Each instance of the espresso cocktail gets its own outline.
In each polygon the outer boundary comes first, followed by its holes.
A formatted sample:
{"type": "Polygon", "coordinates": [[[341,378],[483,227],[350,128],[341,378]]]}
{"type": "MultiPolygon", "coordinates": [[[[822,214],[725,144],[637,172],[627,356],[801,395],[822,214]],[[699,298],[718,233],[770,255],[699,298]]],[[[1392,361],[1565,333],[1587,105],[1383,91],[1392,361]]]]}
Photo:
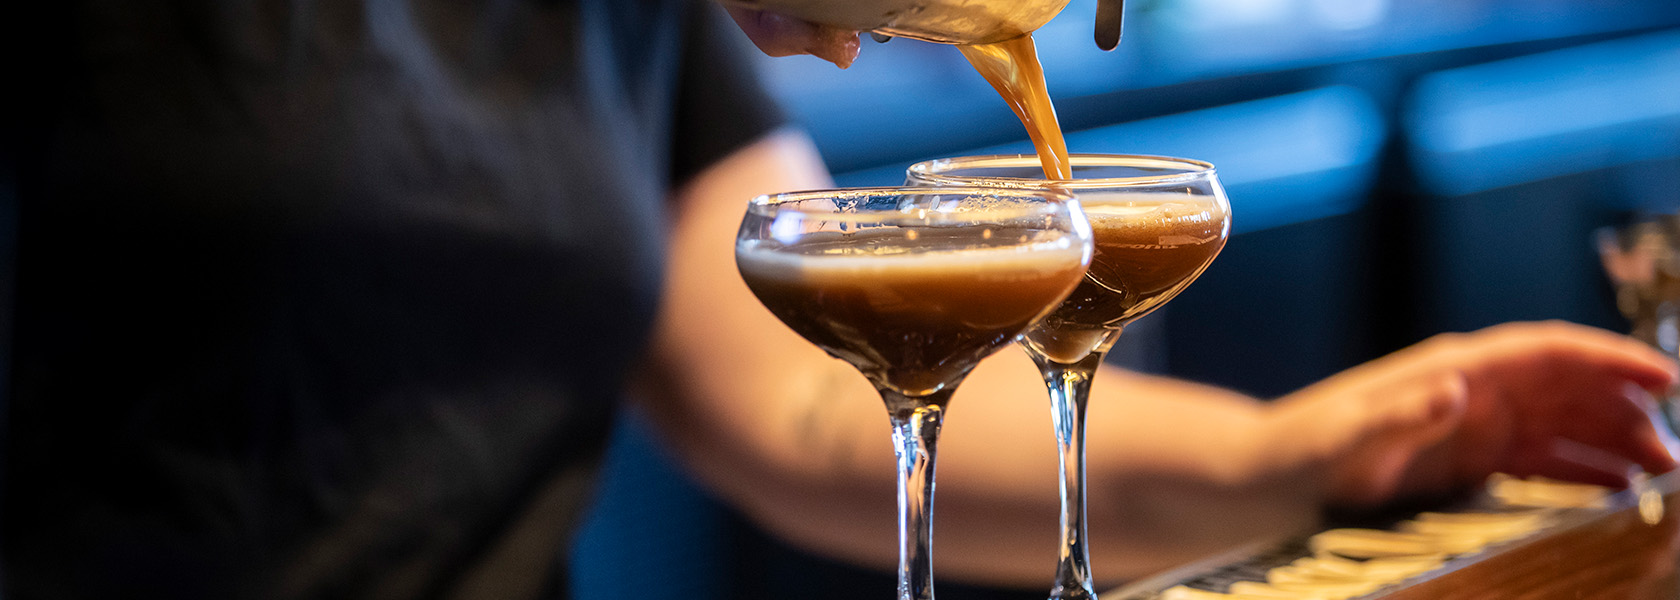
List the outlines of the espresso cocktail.
{"type": "Polygon", "coordinates": [[[759,251],[753,242],[741,246],[737,264],[747,284],[767,308],[791,328],[827,352],[852,364],[878,385],[888,386],[910,395],[929,394],[971,369],[979,360],[1011,342],[1066,295],[1083,274],[1085,249],[1062,233],[1016,227],[964,226],[947,228],[909,227],[844,234],[815,235],[772,251],[759,251]],[[952,249],[904,252],[909,245],[952,249]]]}
{"type": "Polygon", "coordinates": [[[1203,203],[1168,201],[1142,193],[1134,197],[1119,196],[1084,208],[1093,230],[1093,261],[1083,281],[1055,311],[1028,334],[1027,341],[1049,357],[1064,363],[1075,363],[1093,351],[1105,350],[1124,325],[1158,308],[1183,290],[1207,267],[1224,246],[1228,221],[1203,203]]]}
{"type": "Polygon", "coordinates": [[[981,359],[1015,340],[1052,309],[1082,280],[1091,255],[1090,229],[1072,197],[1052,190],[1009,190],[986,188],[878,188],[778,194],[753,200],[735,241],[737,265],[748,287],[776,317],[813,344],[854,366],[871,381],[889,410],[898,461],[900,555],[899,599],[930,600],[932,595],[930,526],[936,444],[944,410],[957,385],[981,359]]]}
{"type": "Polygon", "coordinates": [[[931,186],[988,186],[1003,189],[1059,190],[1076,195],[1093,230],[1094,250],[1090,267],[1075,290],[1023,338],[1023,346],[1038,365],[1052,399],[1053,424],[1061,451],[1062,549],[1051,600],[1075,600],[1093,597],[1084,519],[1084,418],[1090,383],[1103,359],[1126,325],[1167,303],[1203,272],[1222,249],[1229,233],[1230,211],[1225,195],[1210,164],[1189,160],[1150,156],[1074,154],[1067,160],[1072,178],[1044,179],[1042,173],[1051,163],[1029,155],[963,157],[914,164],[907,173],[908,184],[931,186]]]}

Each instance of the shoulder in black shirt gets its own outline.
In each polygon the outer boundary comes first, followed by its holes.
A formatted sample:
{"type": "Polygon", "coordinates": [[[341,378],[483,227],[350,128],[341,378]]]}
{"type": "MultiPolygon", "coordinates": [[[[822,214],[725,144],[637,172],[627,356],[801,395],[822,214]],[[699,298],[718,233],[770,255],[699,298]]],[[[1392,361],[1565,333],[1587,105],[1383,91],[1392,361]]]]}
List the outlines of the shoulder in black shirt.
{"type": "Polygon", "coordinates": [[[451,2],[443,0],[247,1],[110,1],[71,3],[51,26],[66,33],[45,57],[28,142],[18,149],[15,338],[5,460],[4,565],[8,597],[361,598],[517,597],[534,591],[554,570],[588,490],[625,373],[643,345],[659,290],[668,193],[681,180],[779,124],[715,7],[665,0],[451,2]]]}

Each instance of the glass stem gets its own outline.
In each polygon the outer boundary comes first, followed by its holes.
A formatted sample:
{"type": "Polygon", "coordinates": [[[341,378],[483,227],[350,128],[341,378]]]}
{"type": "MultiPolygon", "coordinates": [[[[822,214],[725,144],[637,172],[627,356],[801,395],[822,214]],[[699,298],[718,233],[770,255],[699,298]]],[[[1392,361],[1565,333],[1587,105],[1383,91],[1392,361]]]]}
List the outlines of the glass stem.
{"type": "Polygon", "coordinates": [[[1070,364],[1059,363],[1035,352],[1029,352],[1037,363],[1050,394],[1053,424],[1060,452],[1059,459],[1061,517],[1060,524],[1062,541],[1056,578],[1050,594],[1051,600],[1072,600],[1095,599],[1096,594],[1092,586],[1085,518],[1085,420],[1089,389],[1097,369],[1101,365],[1104,352],[1094,351],[1076,363],[1070,364]]]}
{"type": "Polygon", "coordinates": [[[880,391],[890,413],[897,460],[898,518],[899,543],[898,596],[900,600],[933,600],[933,587],[931,561],[931,528],[935,473],[936,446],[945,406],[951,394],[951,386],[945,390],[925,397],[910,398],[889,390],[880,391]]]}

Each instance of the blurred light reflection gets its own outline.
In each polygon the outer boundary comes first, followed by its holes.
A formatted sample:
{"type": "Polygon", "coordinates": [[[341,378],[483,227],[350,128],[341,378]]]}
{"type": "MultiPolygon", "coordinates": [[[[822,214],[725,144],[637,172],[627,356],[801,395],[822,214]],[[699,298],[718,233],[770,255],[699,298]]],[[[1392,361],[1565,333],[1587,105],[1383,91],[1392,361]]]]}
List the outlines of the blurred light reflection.
{"type": "MultiPolygon", "coordinates": [[[[1436,194],[1461,195],[1553,177],[1642,161],[1680,157],[1680,31],[1670,31],[1439,72],[1425,77],[1416,87],[1406,121],[1424,181],[1436,194]]],[[[1673,200],[1680,207],[1679,190],[1673,200]]]]}

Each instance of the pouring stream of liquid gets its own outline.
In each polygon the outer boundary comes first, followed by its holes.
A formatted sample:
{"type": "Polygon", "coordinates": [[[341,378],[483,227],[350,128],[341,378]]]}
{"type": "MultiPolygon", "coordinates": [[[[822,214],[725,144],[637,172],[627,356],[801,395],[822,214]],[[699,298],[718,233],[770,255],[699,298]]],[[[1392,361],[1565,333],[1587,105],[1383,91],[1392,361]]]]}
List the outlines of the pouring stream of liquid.
{"type": "Polygon", "coordinates": [[[1047,88],[1032,36],[1028,34],[1008,40],[990,44],[957,46],[961,52],[975,68],[999,93],[1025,126],[1040,158],[1046,178],[1058,180],[1072,180],[1071,166],[1066,145],[1047,88]]]}

